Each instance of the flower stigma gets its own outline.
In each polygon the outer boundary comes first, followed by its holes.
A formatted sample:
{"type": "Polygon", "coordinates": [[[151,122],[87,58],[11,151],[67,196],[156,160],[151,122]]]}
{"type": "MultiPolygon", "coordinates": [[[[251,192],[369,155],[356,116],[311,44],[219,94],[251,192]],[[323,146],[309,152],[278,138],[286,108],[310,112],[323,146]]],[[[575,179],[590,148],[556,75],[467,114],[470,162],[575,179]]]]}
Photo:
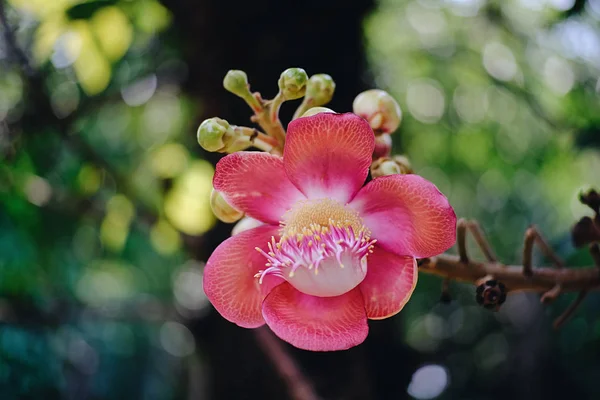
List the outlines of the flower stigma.
{"type": "Polygon", "coordinates": [[[255,276],[261,284],[265,276],[272,275],[285,279],[297,289],[306,294],[322,297],[329,297],[341,295],[353,289],[365,278],[367,271],[367,257],[373,250],[373,244],[377,241],[369,239],[371,232],[366,228],[358,213],[336,201],[327,198],[323,199],[298,201],[290,210],[285,213],[281,222],[281,238],[277,242],[273,236],[268,246],[268,252],[256,248],[267,260],[265,269],[258,272],[255,276]]]}

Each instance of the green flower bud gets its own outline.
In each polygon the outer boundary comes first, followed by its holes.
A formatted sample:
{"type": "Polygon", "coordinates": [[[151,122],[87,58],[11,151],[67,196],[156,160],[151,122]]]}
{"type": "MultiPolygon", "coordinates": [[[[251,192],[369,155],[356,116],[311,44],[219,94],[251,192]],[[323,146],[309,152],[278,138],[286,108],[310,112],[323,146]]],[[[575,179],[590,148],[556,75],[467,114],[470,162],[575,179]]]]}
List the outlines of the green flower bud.
{"type": "Polygon", "coordinates": [[[387,133],[391,133],[399,127],[402,117],[402,113],[400,107],[393,97],[383,90],[373,89],[361,93],[355,99],[353,103],[353,112],[358,115],[366,119],[376,134],[387,133]]]}
{"type": "Polygon", "coordinates": [[[307,84],[305,97],[311,100],[310,106],[320,106],[326,104],[331,101],[336,87],[335,83],[330,75],[324,74],[317,74],[310,77],[307,84]]]}
{"type": "Polygon", "coordinates": [[[234,126],[231,126],[226,120],[216,117],[203,121],[199,127],[197,133],[197,140],[201,147],[210,152],[231,153],[249,148],[251,144],[250,138],[242,133],[241,130],[234,126]]]}
{"type": "Polygon", "coordinates": [[[300,98],[305,94],[308,77],[304,70],[300,68],[287,68],[281,75],[278,83],[280,91],[285,100],[292,100],[300,98]]]}
{"type": "Polygon", "coordinates": [[[218,191],[213,188],[210,199],[210,204],[213,212],[218,219],[226,223],[232,223],[237,221],[245,215],[240,211],[231,206],[224,198],[221,192],[218,191]]]}
{"type": "Polygon", "coordinates": [[[240,97],[244,98],[250,95],[249,86],[247,75],[244,71],[238,70],[229,70],[225,77],[223,81],[223,85],[226,90],[240,97]]]}
{"type": "Polygon", "coordinates": [[[335,113],[334,111],[328,108],[324,107],[313,107],[309,109],[301,116],[304,117],[310,116],[325,112],[328,113],[335,113]]]}

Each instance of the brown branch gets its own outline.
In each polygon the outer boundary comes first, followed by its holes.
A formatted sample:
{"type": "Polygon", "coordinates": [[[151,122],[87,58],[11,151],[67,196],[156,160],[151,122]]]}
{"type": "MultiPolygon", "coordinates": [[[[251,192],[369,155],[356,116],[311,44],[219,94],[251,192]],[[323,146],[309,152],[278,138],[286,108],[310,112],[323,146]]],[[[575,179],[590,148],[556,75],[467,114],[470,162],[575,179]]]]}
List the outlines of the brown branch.
{"type": "Polygon", "coordinates": [[[560,284],[556,284],[553,288],[544,293],[541,298],[541,302],[545,304],[548,304],[556,300],[558,297],[562,292],[562,287],[560,284]]]}
{"type": "Polygon", "coordinates": [[[584,299],[587,295],[588,291],[585,290],[580,292],[578,296],[564,312],[554,321],[553,325],[555,329],[559,328],[566,322],[567,322],[581,304],[584,299]]]}
{"type": "Polygon", "coordinates": [[[267,328],[263,326],[254,330],[255,335],[257,342],[273,363],[277,371],[285,382],[290,392],[291,397],[295,400],[317,400],[318,398],[309,382],[291,356],[287,353],[282,344],[267,328]]]}
{"type": "Polygon", "coordinates": [[[469,258],[467,253],[466,244],[467,219],[460,218],[457,223],[457,247],[459,252],[460,260],[461,262],[466,264],[469,263],[469,258]]]}
{"type": "Polygon", "coordinates": [[[533,246],[535,239],[535,230],[532,226],[526,230],[524,242],[523,255],[523,265],[522,272],[524,276],[530,277],[533,275],[532,266],[533,246]]]}
{"type": "Polygon", "coordinates": [[[444,254],[419,261],[419,270],[424,273],[435,275],[455,281],[466,282],[474,284],[486,276],[492,276],[499,281],[505,283],[508,292],[526,291],[544,293],[552,289],[559,283],[563,292],[579,292],[583,290],[592,291],[600,290],[600,270],[595,267],[568,267],[559,269],[551,267],[539,267],[533,270],[531,277],[523,276],[523,265],[506,265],[499,263],[470,261],[466,263],[461,262],[460,258],[452,255],[444,254]]]}
{"type": "Polygon", "coordinates": [[[558,268],[564,268],[564,263],[558,255],[554,251],[540,232],[536,227],[532,227],[535,233],[535,241],[538,246],[541,250],[545,257],[552,261],[553,264],[558,268]]]}
{"type": "Polygon", "coordinates": [[[469,221],[468,227],[476,242],[480,248],[487,260],[491,262],[496,262],[497,258],[494,252],[486,238],[486,237],[478,222],[474,221],[469,221]]]}

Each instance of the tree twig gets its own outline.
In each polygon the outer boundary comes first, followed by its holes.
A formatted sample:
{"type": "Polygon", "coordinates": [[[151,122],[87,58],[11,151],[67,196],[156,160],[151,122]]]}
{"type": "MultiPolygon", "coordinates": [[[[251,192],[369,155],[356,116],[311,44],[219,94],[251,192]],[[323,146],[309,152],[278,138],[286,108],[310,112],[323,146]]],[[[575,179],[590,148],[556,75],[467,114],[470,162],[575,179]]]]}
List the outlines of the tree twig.
{"type": "Polygon", "coordinates": [[[275,366],[282,379],[285,381],[291,396],[295,400],[317,400],[318,398],[314,392],[311,384],[302,373],[300,369],[291,356],[287,353],[282,344],[267,328],[263,326],[254,330],[255,336],[259,345],[268,356],[275,366]]]}
{"type": "Polygon", "coordinates": [[[419,267],[420,272],[435,275],[455,281],[466,282],[474,284],[486,276],[492,276],[506,285],[507,291],[511,292],[524,291],[543,293],[553,289],[556,284],[560,284],[563,292],[579,292],[583,290],[594,291],[600,290],[600,270],[595,267],[567,267],[559,269],[551,267],[538,267],[533,269],[531,277],[523,276],[523,265],[506,265],[495,262],[479,262],[471,260],[466,263],[462,262],[458,256],[444,254],[421,260],[419,267]]]}
{"type": "Polygon", "coordinates": [[[566,323],[581,304],[584,299],[587,295],[588,292],[584,290],[580,292],[578,296],[562,314],[554,321],[553,325],[556,330],[566,323]]]}

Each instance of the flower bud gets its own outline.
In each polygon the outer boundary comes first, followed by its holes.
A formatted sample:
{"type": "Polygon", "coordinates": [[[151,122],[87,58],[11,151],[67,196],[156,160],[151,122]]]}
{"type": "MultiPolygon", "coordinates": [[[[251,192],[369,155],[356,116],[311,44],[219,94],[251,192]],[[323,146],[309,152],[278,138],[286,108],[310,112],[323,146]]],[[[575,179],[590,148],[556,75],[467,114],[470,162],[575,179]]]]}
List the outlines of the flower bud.
{"type": "Polygon", "coordinates": [[[201,147],[208,151],[212,152],[231,153],[245,149],[251,146],[250,138],[239,131],[236,126],[231,126],[226,120],[216,117],[203,121],[199,127],[197,133],[197,140],[201,147]]]}
{"type": "Polygon", "coordinates": [[[278,83],[280,91],[285,100],[292,100],[300,98],[305,95],[308,77],[304,69],[298,68],[287,68],[281,75],[278,83]]]}
{"type": "Polygon", "coordinates": [[[326,104],[331,101],[336,87],[335,83],[330,75],[324,74],[317,74],[310,77],[306,87],[306,98],[310,100],[310,106],[320,106],[326,104]]]}
{"type": "Polygon", "coordinates": [[[301,116],[304,117],[310,116],[325,112],[328,113],[335,113],[334,111],[328,108],[324,107],[313,107],[309,109],[301,116]]]}
{"type": "Polygon", "coordinates": [[[393,160],[384,157],[377,160],[371,165],[371,174],[373,178],[402,173],[400,168],[393,160]]]}
{"type": "Polygon", "coordinates": [[[366,119],[376,134],[385,133],[391,133],[399,127],[402,117],[402,113],[398,104],[391,95],[382,90],[372,89],[361,93],[355,99],[353,103],[353,112],[358,115],[366,119]]]}
{"type": "Polygon", "coordinates": [[[233,207],[225,200],[221,192],[218,191],[213,188],[210,198],[210,202],[211,208],[216,217],[223,222],[228,223],[232,223],[237,221],[245,215],[233,207]]]}
{"type": "Polygon", "coordinates": [[[244,98],[250,95],[249,86],[247,75],[244,71],[238,70],[229,70],[225,77],[223,81],[223,85],[226,90],[240,97],[244,98]]]}
{"type": "Polygon", "coordinates": [[[392,147],[392,140],[390,135],[376,135],[375,138],[375,145],[373,155],[373,159],[377,159],[383,157],[387,157],[390,155],[392,147]]]}
{"type": "Polygon", "coordinates": [[[404,174],[411,174],[414,172],[412,168],[411,164],[409,160],[406,156],[400,155],[394,155],[392,159],[399,167],[401,172],[399,173],[404,174]]]}
{"type": "Polygon", "coordinates": [[[414,173],[410,166],[410,162],[408,160],[405,156],[395,156],[392,158],[386,157],[382,157],[374,161],[371,166],[371,174],[373,178],[376,178],[382,176],[397,174],[409,174],[414,173]]]}

